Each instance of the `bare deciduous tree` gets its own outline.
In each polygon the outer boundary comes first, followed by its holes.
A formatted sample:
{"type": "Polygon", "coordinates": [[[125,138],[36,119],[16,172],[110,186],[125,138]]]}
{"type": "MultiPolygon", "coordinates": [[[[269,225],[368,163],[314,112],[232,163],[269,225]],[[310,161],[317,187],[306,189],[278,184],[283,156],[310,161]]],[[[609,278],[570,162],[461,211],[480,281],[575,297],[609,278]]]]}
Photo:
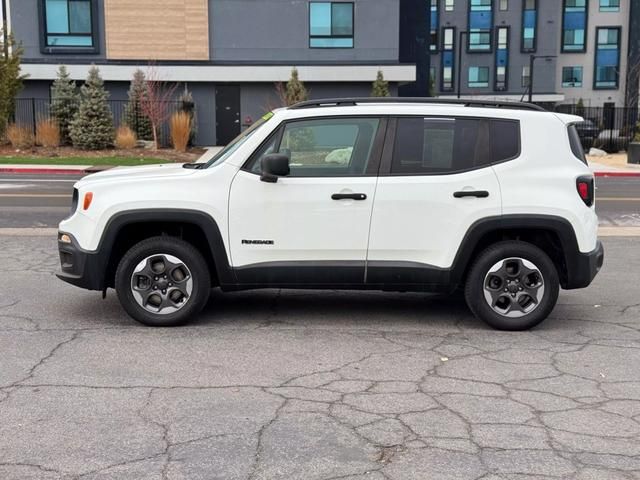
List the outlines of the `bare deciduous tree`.
{"type": "Polygon", "coordinates": [[[156,150],[159,148],[159,131],[162,126],[168,119],[171,114],[170,105],[177,88],[177,84],[167,82],[161,79],[157,70],[153,65],[150,65],[146,74],[145,91],[145,95],[139,99],[140,109],[144,115],[148,118],[151,123],[154,146],[156,150]]]}

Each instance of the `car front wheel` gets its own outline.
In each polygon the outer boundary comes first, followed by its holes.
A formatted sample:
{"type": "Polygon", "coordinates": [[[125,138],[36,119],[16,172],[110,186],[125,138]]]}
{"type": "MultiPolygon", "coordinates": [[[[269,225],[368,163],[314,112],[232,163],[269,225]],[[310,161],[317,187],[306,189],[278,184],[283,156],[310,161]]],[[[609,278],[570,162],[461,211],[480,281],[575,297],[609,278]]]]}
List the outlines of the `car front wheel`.
{"type": "Polygon", "coordinates": [[[553,262],[546,253],[534,245],[519,241],[504,241],[489,247],[479,255],[470,269],[465,286],[465,299],[471,311],[479,318],[496,329],[516,331],[529,329],[541,323],[552,311],[557,301],[559,290],[559,282],[557,270],[553,262]]]}
{"type": "Polygon", "coordinates": [[[146,239],[135,245],[123,256],[116,271],[115,286],[118,297],[122,306],[132,318],[148,326],[160,326],[164,327],[181,325],[187,322],[203,308],[209,298],[210,288],[210,277],[206,262],[200,252],[189,243],[177,238],[165,236],[146,239]]]}

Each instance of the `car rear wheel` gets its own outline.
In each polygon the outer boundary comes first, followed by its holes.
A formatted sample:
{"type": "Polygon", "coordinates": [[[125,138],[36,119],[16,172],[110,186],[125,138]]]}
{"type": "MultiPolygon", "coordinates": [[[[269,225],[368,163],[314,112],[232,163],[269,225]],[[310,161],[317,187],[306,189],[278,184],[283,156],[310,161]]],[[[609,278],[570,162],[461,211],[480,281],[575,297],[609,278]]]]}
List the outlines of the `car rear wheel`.
{"type": "Polygon", "coordinates": [[[153,237],[140,242],[131,248],[123,257],[119,264],[116,272],[115,285],[118,297],[123,307],[132,318],[148,326],[161,326],[165,327],[181,325],[187,322],[202,309],[208,300],[210,289],[210,277],[206,262],[200,252],[189,243],[174,237],[153,237]]]}
{"type": "Polygon", "coordinates": [[[504,241],[489,247],[478,256],[471,268],[465,286],[465,299],[471,311],[479,318],[496,329],[516,331],[530,329],[546,319],[553,309],[557,301],[559,290],[559,282],[557,270],[549,256],[536,246],[520,241],[504,241]]]}

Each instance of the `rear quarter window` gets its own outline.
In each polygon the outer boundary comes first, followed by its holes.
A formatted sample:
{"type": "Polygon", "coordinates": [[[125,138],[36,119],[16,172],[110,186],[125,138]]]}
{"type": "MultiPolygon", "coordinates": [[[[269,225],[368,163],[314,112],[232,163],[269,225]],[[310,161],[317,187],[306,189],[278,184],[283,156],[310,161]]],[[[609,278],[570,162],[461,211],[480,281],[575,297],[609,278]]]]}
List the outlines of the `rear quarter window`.
{"type": "Polygon", "coordinates": [[[588,164],[577,128],[575,124],[570,124],[567,128],[570,146],[572,152],[574,156],[580,160],[586,165],[588,164]]]}
{"type": "Polygon", "coordinates": [[[492,163],[496,163],[515,158],[520,155],[520,122],[512,120],[506,120],[492,119],[490,122],[490,132],[492,151],[492,163]]]}

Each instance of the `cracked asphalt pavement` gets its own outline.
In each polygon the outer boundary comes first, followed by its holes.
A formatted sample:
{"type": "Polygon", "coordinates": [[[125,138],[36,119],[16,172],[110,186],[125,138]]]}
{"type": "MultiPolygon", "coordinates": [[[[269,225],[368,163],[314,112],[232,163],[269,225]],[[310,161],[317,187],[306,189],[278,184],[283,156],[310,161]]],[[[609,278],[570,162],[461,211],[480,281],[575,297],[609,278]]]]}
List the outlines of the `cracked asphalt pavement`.
{"type": "Polygon", "coordinates": [[[640,478],[640,238],[605,238],[606,265],[591,287],[583,291],[561,292],[559,303],[549,319],[534,331],[514,333],[492,331],[471,316],[459,297],[443,298],[412,294],[353,292],[264,291],[223,294],[214,290],[207,308],[196,322],[184,328],[156,329],[141,327],[126,316],[111,290],[104,302],[98,293],[75,289],[52,276],[58,261],[54,238],[0,236],[0,480],[92,479],[275,479],[428,480],[567,479],[590,480],[640,478]]]}

